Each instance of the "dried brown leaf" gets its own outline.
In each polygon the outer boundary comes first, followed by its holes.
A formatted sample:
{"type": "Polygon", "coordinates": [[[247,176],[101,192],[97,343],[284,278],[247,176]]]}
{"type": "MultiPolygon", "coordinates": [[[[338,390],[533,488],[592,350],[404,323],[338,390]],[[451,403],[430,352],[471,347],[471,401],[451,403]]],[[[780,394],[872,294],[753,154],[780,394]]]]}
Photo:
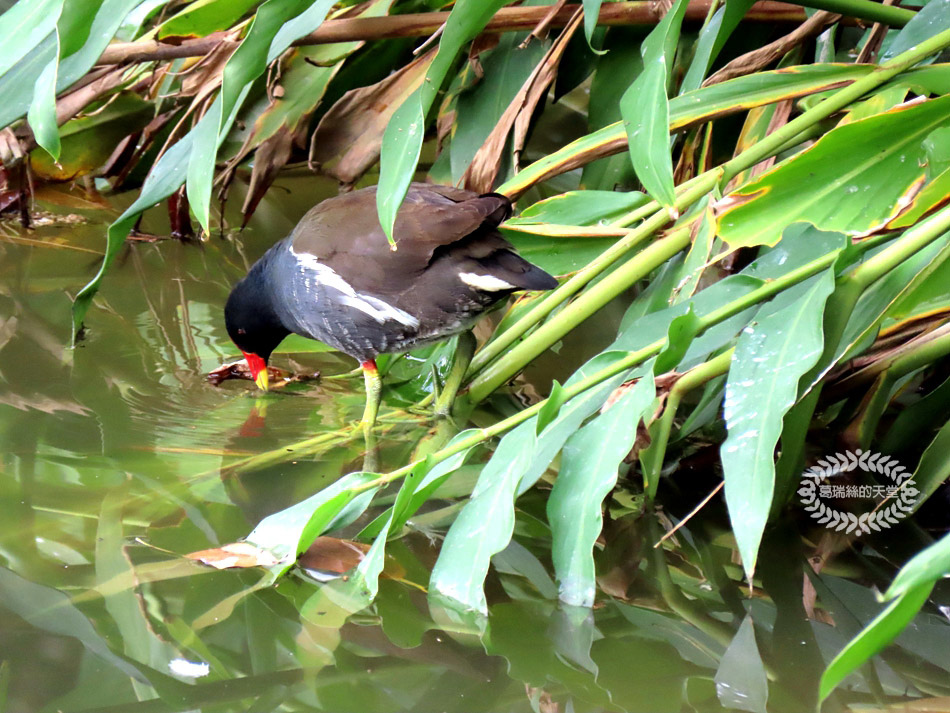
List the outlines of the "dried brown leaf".
{"type": "Polygon", "coordinates": [[[496,178],[509,132],[514,128],[513,147],[516,165],[535,108],[542,99],[556,74],[557,67],[572,35],[581,24],[584,15],[579,9],[522,86],[476,154],[462,178],[464,185],[467,189],[482,193],[491,191],[496,178]]]}
{"type": "Polygon", "coordinates": [[[191,553],[186,555],[187,558],[218,569],[235,568],[270,567],[279,563],[272,553],[246,542],[230,543],[220,548],[212,548],[191,553]]]}
{"type": "Polygon", "coordinates": [[[422,82],[426,72],[435,55],[434,49],[376,84],[352,90],[343,95],[322,118],[311,141],[310,162],[316,164],[345,184],[352,184],[378,160],[385,128],[396,109],[422,82]]]}
{"type": "Polygon", "coordinates": [[[822,10],[818,11],[792,32],[764,46],[740,56],[731,61],[704,81],[702,86],[708,86],[738,77],[754,73],[777,61],[794,47],[823,32],[826,27],[840,19],[840,15],[822,10]]]}
{"type": "Polygon", "coordinates": [[[290,131],[279,131],[274,135],[261,143],[256,150],[250,182],[242,209],[243,219],[242,228],[246,225],[260,201],[280,171],[286,164],[291,156],[294,140],[294,134],[290,131]]]}
{"type": "Polygon", "coordinates": [[[241,42],[230,39],[222,39],[211,51],[208,55],[202,58],[185,72],[181,82],[180,96],[195,97],[197,101],[203,98],[220,87],[225,65],[241,42]]]}

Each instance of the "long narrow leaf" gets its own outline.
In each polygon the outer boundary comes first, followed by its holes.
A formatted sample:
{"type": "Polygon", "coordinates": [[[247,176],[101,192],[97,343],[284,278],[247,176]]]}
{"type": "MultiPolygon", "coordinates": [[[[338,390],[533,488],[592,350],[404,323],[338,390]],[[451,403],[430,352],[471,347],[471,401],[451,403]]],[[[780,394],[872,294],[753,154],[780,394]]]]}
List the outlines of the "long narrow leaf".
{"type": "Polygon", "coordinates": [[[632,163],[637,176],[652,198],[670,208],[675,200],[670,142],[668,87],[669,75],[682,21],[688,2],[684,0],[677,0],[673,7],[642,44],[644,68],[621,98],[620,107],[627,135],[632,163]]]}
{"type": "Polygon", "coordinates": [[[552,529],[552,556],[559,587],[559,598],[568,604],[589,607],[593,605],[596,587],[593,554],[593,547],[602,527],[602,501],[616,484],[620,462],[629,452],[636,438],[638,425],[655,398],[652,363],[643,370],[643,377],[603,414],[597,417],[570,437],[564,447],[560,469],[547,505],[547,516],[552,529]]]}
{"type": "Polygon", "coordinates": [[[531,456],[535,440],[535,419],[529,419],[502,439],[494,455],[482,471],[471,497],[449,530],[430,579],[430,593],[438,594],[453,600],[474,611],[487,615],[487,605],[483,588],[492,556],[504,549],[511,537],[514,525],[514,499],[523,470],[531,456]]]}
{"type": "Polygon", "coordinates": [[[824,304],[834,287],[834,269],[829,269],[778,297],[760,311],[754,322],[745,328],[739,338],[727,379],[724,412],[728,435],[720,450],[725,482],[725,497],[738,547],[747,576],[752,580],[758,548],[772,501],[775,479],[774,450],[782,431],[783,418],[797,398],[799,380],[819,359],[823,349],[822,319],[824,304]]]}
{"type": "Polygon", "coordinates": [[[950,575],[950,534],[946,534],[943,538],[921,551],[902,567],[884,595],[885,600],[890,600],[905,594],[915,587],[927,582],[932,582],[950,575]]]}
{"type": "Polygon", "coordinates": [[[850,641],[845,647],[830,663],[822,676],[819,691],[819,699],[823,700],[851,673],[861,666],[895,639],[918,613],[928,598],[934,586],[934,581],[919,584],[902,593],[857,636],[850,641]]]}
{"type": "Polygon", "coordinates": [[[195,129],[194,149],[189,162],[187,176],[187,193],[192,210],[206,232],[210,229],[210,196],[217,151],[253,81],[265,71],[267,66],[296,39],[315,30],[323,21],[333,4],[332,0],[320,0],[312,4],[307,0],[268,0],[258,10],[245,38],[228,61],[223,73],[221,90],[217,99],[195,129]],[[290,29],[290,18],[296,18],[290,29]]]}
{"type": "Polygon", "coordinates": [[[438,51],[421,86],[398,108],[386,128],[381,146],[379,187],[377,194],[377,208],[381,224],[388,239],[394,243],[393,230],[396,214],[406,194],[416,168],[424,137],[426,116],[447,74],[463,45],[475,37],[500,6],[504,5],[504,0],[458,0],[443,28],[438,51]]]}

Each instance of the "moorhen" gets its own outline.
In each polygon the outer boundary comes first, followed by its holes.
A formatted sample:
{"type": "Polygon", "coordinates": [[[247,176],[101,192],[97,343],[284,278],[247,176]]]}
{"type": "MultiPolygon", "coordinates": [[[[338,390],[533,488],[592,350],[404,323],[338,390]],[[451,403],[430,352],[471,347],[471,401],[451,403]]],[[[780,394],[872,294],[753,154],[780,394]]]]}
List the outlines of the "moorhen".
{"type": "Polygon", "coordinates": [[[509,198],[492,193],[482,195],[451,187],[413,183],[396,217],[394,232],[396,247],[391,249],[376,216],[376,186],[329,198],[308,211],[289,236],[272,246],[251,268],[246,277],[233,288],[224,310],[228,334],[244,355],[255,382],[261,389],[268,389],[267,362],[273,350],[290,332],[321,341],[359,360],[364,371],[367,399],[362,424],[367,434],[375,421],[381,386],[374,358],[381,353],[398,352],[464,332],[490,307],[517,290],[549,290],[559,284],[551,275],[519,256],[496,229],[512,213],[509,198]]]}

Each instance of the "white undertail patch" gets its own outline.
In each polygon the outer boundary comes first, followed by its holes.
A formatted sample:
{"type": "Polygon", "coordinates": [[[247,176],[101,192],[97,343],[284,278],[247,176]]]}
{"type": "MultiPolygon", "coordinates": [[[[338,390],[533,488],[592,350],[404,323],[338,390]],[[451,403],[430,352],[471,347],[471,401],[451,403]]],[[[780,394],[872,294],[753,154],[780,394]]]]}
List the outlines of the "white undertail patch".
{"type": "Polygon", "coordinates": [[[317,273],[313,276],[317,284],[335,289],[341,294],[340,303],[354,308],[365,313],[381,324],[390,321],[395,321],[408,327],[417,328],[420,322],[410,314],[376,297],[358,292],[337,273],[331,268],[322,262],[314,255],[295,252],[291,247],[291,251],[301,268],[317,273]]]}
{"type": "Polygon", "coordinates": [[[462,282],[478,290],[486,292],[492,292],[513,289],[517,289],[516,286],[491,275],[482,275],[475,273],[467,272],[459,273],[459,277],[462,282]]]}

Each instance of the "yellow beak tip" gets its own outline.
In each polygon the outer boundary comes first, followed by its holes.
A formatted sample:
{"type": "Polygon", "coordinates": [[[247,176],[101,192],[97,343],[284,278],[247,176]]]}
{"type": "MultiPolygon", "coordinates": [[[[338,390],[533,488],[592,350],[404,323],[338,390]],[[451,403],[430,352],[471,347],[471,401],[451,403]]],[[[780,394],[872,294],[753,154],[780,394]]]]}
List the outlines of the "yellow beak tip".
{"type": "Polygon", "coordinates": [[[269,380],[268,375],[266,369],[260,371],[255,378],[255,382],[258,387],[263,391],[268,391],[269,387],[269,380]]]}

